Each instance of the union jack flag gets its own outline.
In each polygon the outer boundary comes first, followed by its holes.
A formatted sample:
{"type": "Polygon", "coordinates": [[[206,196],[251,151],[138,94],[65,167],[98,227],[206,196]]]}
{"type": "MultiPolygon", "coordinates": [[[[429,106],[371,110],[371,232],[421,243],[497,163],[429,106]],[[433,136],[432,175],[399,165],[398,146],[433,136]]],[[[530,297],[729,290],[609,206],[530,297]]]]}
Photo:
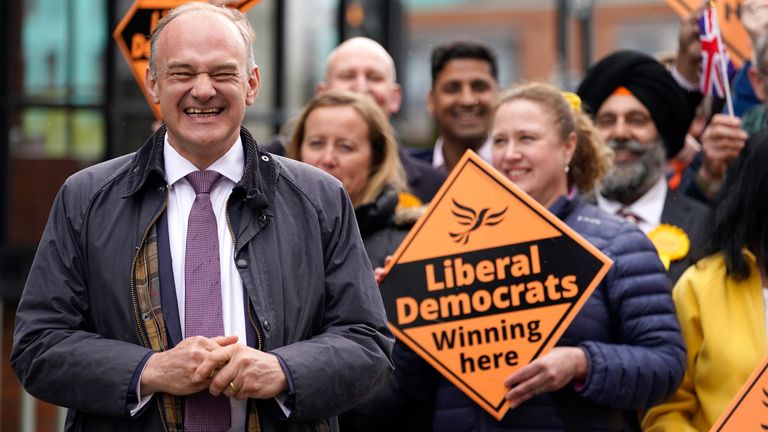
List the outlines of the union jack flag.
{"type": "Polygon", "coordinates": [[[720,28],[718,24],[715,7],[707,7],[699,21],[702,62],[702,75],[700,83],[702,93],[706,95],[714,95],[724,99],[729,95],[729,76],[732,75],[735,69],[728,56],[722,40],[720,28]]]}

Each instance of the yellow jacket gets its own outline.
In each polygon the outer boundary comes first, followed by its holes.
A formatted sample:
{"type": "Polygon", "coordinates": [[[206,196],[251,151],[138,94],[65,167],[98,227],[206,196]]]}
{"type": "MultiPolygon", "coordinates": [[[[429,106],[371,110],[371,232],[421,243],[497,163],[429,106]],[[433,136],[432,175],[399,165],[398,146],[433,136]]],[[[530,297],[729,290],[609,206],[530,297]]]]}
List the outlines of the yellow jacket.
{"type": "Polygon", "coordinates": [[[707,257],[688,269],[674,287],[673,296],[683,336],[687,345],[687,370],[683,381],[678,391],[662,404],[649,410],[643,421],[643,429],[650,432],[671,431],[708,431],[762,360],[766,353],[766,325],[762,292],[762,285],[754,254],[744,252],[750,267],[750,275],[746,280],[738,282],[726,276],[726,268],[723,256],[718,254],[707,257]]]}

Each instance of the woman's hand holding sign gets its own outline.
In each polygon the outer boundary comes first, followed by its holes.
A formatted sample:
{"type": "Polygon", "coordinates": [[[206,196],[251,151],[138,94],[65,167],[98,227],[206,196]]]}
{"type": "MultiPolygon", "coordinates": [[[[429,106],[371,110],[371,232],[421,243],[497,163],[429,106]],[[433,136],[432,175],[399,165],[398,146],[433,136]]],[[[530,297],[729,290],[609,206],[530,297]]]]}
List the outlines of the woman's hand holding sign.
{"type": "MultiPolygon", "coordinates": [[[[381,284],[386,276],[387,272],[384,267],[377,267],[373,269],[374,276],[376,280],[377,284],[381,284]]],[[[392,255],[387,255],[385,259],[385,263],[384,264],[385,266],[389,264],[392,259],[392,255]]]]}
{"type": "Polygon", "coordinates": [[[535,360],[511,375],[505,380],[504,385],[509,389],[506,395],[511,410],[528,400],[536,396],[561,389],[573,380],[585,380],[587,373],[587,362],[586,353],[579,347],[555,347],[546,355],[535,360]]]}

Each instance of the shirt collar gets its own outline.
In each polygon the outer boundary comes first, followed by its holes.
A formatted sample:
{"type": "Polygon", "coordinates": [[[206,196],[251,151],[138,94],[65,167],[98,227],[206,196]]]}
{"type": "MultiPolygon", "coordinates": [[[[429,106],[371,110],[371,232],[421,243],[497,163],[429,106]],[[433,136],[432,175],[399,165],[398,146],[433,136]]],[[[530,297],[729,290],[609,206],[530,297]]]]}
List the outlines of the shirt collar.
{"type": "MultiPolygon", "coordinates": [[[[434,145],[432,163],[433,167],[444,172],[446,171],[445,161],[442,149],[443,149],[444,141],[442,137],[438,137],[434,145]]],[[[478,155],[484,160],[491,163],[492,159],[492,143],[490,135],[477,151],[478,155]]]]}
{"type": "Polygon", "coordinates": [[[661,221],[661,217],[667,193],[667,181],[665,176],[661,175],[655,184],[643,195],[637,200],[628,206],[625,206],[617,201],[609,200],[599,193],[596,194],[598,206],[604,210],[612,214],[616,214],[621,209],[625,207],[633,213],[640,217],[644,223],[651,227],[655,227],[659,225],[661,221]]]}
{"type": "Polygon", "coordinates": [[[438,137],[434,145],[433,149],[433,153],[432,164],[434,168],[444,171],[445,169],[445,163],[443,154],[442,150],[443,146],[443,137],[438,137]]]}
{"type": "MultiPolygon", "coordinates": [[[[241,179],[244,173],[244,152],[240,136],[229,150],[206,169],[215,171],[235,183],[241,179]]],[[[168,184],[171,187],[179,180],[192,172],[199,170],[194,164],[179,154],[170,144],[168,138],[168,134],[165,135],[163,154],[164,154],[164,167],[168,184]]]]}
{"type": "Polygon", "coordinates": [[[492,140],[490,135],[483,144],[477,151],[478,155],[482,158],[487,162],[492,163],[492,140]]]}

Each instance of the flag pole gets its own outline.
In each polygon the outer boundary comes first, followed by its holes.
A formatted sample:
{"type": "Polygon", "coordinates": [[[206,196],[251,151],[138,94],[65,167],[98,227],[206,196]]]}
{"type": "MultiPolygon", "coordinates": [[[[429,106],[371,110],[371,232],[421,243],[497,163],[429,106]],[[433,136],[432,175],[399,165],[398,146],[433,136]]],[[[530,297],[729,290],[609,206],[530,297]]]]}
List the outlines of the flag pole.
{"type": "Polygon", "coordinates": [[[719,60],[723,83],[724,91],[726,98],[726,104],[729,116],[734,116],[734,112],[729,80],[726,61],[725,50],[722,39],[721,31],[718,20],[716,6],[714,0],[710,0],[708,3],[708,7],[712,9],[713,26],[716,30],[717,45],[719,53],[719,60]]]}

